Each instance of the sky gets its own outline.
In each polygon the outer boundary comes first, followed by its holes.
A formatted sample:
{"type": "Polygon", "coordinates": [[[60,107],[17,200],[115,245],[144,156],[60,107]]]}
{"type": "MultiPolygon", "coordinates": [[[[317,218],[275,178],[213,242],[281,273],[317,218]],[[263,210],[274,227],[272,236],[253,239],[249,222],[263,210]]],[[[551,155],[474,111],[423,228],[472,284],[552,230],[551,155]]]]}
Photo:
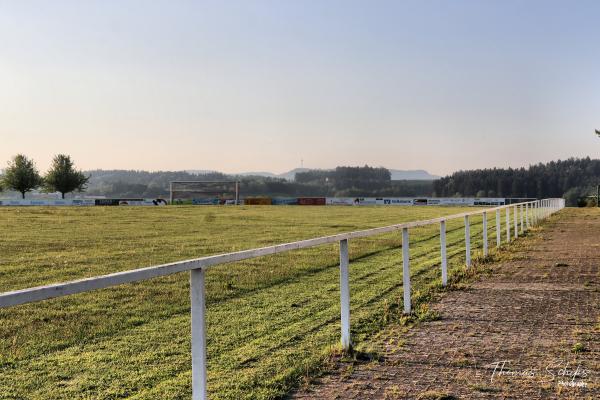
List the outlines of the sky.
{"type": "Polygon", "coordinates": [[[42,172],[56,153],[70,154],[79,168],[167,170],[204,169],[228,172],[259,171],[283,172],[297,167],[330,168],[339,165],[369,165],[400,169],[425,169],[440,176],[462,169],[519,166],[568,157],[600,157],[600,139],[593,134],[600,125],[600,1],[428,1],[306,1],[129,1],[12,1],[0,0],[0,167],[18,152],[33,158],[42,172]]]}

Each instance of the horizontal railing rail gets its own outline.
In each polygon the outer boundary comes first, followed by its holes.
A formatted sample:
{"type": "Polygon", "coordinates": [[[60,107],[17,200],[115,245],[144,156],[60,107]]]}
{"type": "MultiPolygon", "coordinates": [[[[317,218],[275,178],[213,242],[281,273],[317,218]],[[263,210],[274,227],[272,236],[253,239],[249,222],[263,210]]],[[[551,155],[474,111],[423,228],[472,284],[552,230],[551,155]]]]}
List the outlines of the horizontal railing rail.
{"type": "Polygon", "coordinates": [[[9,307],[106,288],[123,284],[136,282],[183,272],[190,271],[190,286],[192,329],[192,399],[206,399],[207,392],[206,373],[205,284],[205,271],[210,267],[275,254],[339,242],[340,251],[341,342],[343,349],[347,350],[351,347],[350,325],[349,262],[348,241],[352,239],[363,238],[402,230],[404,313],[411,314],[410,256],[409,229],[440,224],[441,265],[441,275],[442,285],[446,286],[448,277],[446,242],[446,221],[464,218],[465,230],[465,265],[471,267],[471,250],[470,217],[483,215],[483,255],[488,256],[488,240],[487,217],[492,212],[496,212],[496,244],[498,248],[502,242],[501,219],[501,210],[506,211],[506,241],[510,242],[512,233],[516,239],[519,234],[519,223],[522,232],[565,207],[564,199],[544,199],[495,207],[436,218],[338,234],[264,247],[198,258],[77,280],[0,293],[0,308],[9,307]],[[512,209],[513,217],[512,228],[510,214],[512,209]]]}

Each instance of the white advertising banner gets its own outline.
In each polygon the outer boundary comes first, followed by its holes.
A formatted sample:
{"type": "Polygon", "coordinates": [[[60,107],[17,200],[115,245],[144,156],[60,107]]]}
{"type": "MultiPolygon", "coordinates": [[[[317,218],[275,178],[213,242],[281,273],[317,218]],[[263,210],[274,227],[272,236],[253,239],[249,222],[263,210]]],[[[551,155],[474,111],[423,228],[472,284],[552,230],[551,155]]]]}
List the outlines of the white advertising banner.
{"type": "Polygon", "coordinates": [[[384,205],[406,206],[412,206],[413,204],[413,199],[411,198],[384,198],[384,205]]]}
{"type": "MultiPolygon", "coordinates": [[[[377,202],[378,199],[374,198],[356,198],[355,201],[358,205],[375,205],[379,204],[377,202]]],[[[383,200],[381,199],[380,199],[381,201],[383,200]]]]}
{"type": "Polygon", "coordinates": [[[0,201],[0,206],[94,206],[95,204],[94,199],[67,199],[63,200],[31,199],[5,199],[0,201]]]}
{"type": "Polygon", "coordinates": [[[355,198],[345,197],[327,197],[326,200],[326,205],[355,205],[355,198]]]}

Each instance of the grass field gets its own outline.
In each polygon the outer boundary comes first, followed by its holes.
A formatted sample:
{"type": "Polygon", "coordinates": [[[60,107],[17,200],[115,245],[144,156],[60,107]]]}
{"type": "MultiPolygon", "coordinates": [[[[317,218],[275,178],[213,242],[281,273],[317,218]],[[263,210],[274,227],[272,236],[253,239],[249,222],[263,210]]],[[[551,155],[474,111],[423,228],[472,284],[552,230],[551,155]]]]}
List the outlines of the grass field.
{"type": "MultiPolygon", "coordinates": [[[[459,213],[466,210],[458,207],[182,207],[0,208],[0,292],[54,282],[65,281],[168,262],[366,228],[459,213]]],[[[191,391],[189,290],[187,272],[163,278],[38,303],[0,310],[0,399],[118,399],[189,399],[191,391]]],[[[209,391],[212,399],[267,399],[280,397],[322,366],[339,339],[338,245],[324,246],[215,267],[207,273],[209,391]]],[[[399,316],[402,304],[401,234],[397,233],[350,241],[352,338],[357,342],[399,316]]],[[[438,225],[411,230],[411,273],[416,295],[440,282],[438,225]]],[[[452,274],[460,272],[464,261],[463,221],[448,222],[448,255],[452,274]]],[[[481,245],[482,222],[480,217],[472,219],[473,248],[476,252],[481,245]]],[[[489,216],[490,246],[494,246],[495,217],[489,216]]]]}

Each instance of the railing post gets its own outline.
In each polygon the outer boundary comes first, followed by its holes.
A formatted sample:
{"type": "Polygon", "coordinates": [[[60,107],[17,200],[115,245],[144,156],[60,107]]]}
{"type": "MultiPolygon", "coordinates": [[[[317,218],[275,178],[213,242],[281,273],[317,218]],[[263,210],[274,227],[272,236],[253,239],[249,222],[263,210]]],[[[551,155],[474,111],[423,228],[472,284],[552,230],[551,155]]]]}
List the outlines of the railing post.
{"type": "Polygon", "coordinates": [[[446,221],[442,220],[440,223],[440,234],[441,256],[441,264],[442,282],[442,286],[447,286],[447,256],[446,233],[446,221]]]}
{"type": "Polygon", "coordinates": [[[496,210],[496,246],[498,249],[501,245],[501,215],[500,210],[496,210]]]}
{"type": "Polygon", "coordinates": [[[485,210],[483,213],[483,253],[484,257],[488,257],[488,242],[487,213],[485,210]]]}
{"type": "Polygon", "coordinates": [[[546,200],[544,200],[546,199],[542,200],[542,214],[544,221],[547,217],[547,215],[546,200]]]}
{"type": "Polygon", "coordinates": [[[464,217],[465,229],[465,240],[466,262],[466,266],[469,267],[471,266],[471,254],[470,233],[470,226],[469,217],[468,215],[464,217]]]}
{"type": "Polygon", "coordinates": [[[525,211],[526,225],[526,229],[528,229],[530,228],[529,215],[529,203],[526,203],[525,206],[525,211]]]}
{"type": "Polygon", "coordinates": [[[518,220],[518,207],[516,204],[514,207],[513,214],[514,230],[514,234],[515,238],[518,238],[519,234],[519,232],[518,227],[519,229],[518,220]]]}
{"type": "Polygon", "coordinates": [[[523,233],[525,232],[524,219],[524,207],[522,203],[519,207],[520,214],[521,232],[523,233]]]}
{"type": "Polygon", "coordinates": [[[199,268],[190,271],[191,320],[191,337],[192,341],[191,345],[192,359],[192,400],[207,400],[207,377],[206,354],[206,338],[205,315],[206,310],[205,299],[205,273],[203,269],[199,268]]]}
{"type": "Polygon", "coordinates": [[[507,243],[510,243],[511,237],[510,217],[510,207],[506,207],[506,229],[507,243]]]}
{"type": "Polygon", "coordinates": [[[403,260],[403,281],[404,303],[404,314],[411,314],[411,299],[410,276],[410,270],[409,235],[408,228],[402,228],[402,238],[403,260]]]}
{"type": "Polygon", "coordinates": [[[543,198],[541,201],[541,208],[540,206],[541,214],[541,219],[544,220],[546,216],[545,215],[545,201],[543,198]]]}
{"type": "Polygon", "coordinates": [[[342,348],[345,352],[350,349],[351,342],[350,333],[350,300],[349,277],[349,262],[348,239],[340,240],[340,293],[341,315],[341,342],[342,348]]]}

